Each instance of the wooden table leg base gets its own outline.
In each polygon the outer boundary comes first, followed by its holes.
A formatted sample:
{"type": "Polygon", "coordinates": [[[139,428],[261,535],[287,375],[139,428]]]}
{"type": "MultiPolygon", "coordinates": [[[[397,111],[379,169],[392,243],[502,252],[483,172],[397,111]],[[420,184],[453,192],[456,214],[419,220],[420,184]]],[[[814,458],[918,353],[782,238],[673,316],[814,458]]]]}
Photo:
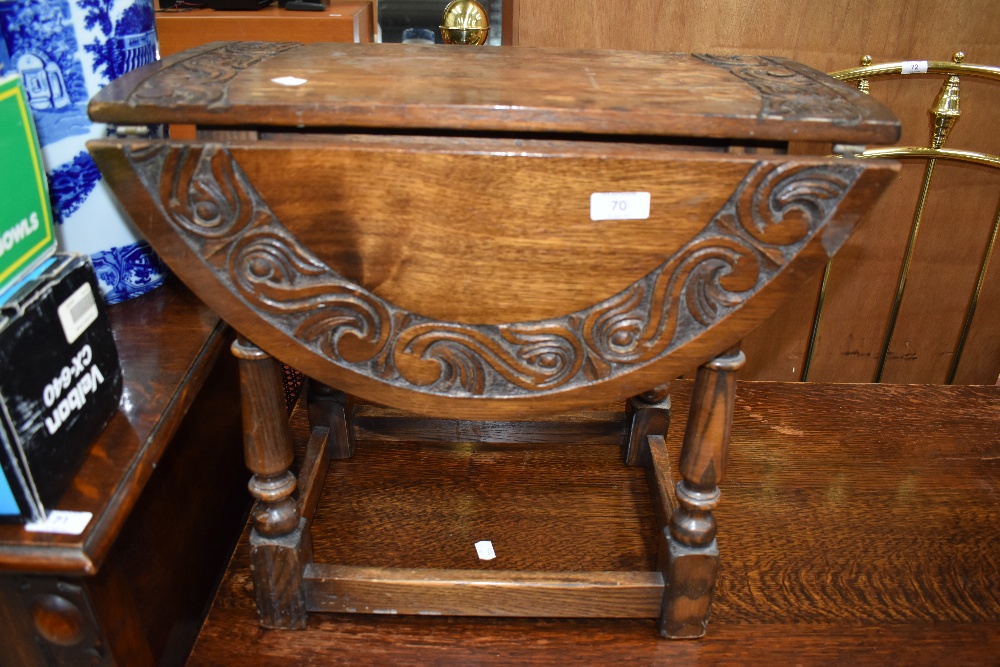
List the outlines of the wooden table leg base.
{"type": "Polygon", "coordinates": [[[673,639],[698,638],[705,634],[709,617],[712,595],[719,567],[719,553],[716,541],[712,540],[706,547],[688,547],[674,540],[668,532],[664,535],[667,555],[663,570],[664,578],[664,596],[659,627],[660,636],[673,639]]]}
{"type": "Polygon", "coordinates": [[[295,529],[289,533],[278,537],[264,537],[254,529],[250,536],[250,562],[258,613],[261,625],[268,628],[301,629],[306,628],[307,612],[303,585],[303,576],[306,566],[312,559],[312,549],[311,538],[307,522],[303,517],[295,529]]]}

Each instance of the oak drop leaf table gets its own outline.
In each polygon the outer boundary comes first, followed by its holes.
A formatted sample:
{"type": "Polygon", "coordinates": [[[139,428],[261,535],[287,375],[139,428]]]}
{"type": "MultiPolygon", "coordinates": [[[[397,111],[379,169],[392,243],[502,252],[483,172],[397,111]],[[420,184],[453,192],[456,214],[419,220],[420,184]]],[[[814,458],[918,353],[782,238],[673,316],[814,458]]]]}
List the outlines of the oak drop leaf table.
{"type": "Polygon", "coordinates": [[[174,272],[241,334],[233,349],[240,361],[246,457],[255,504],[250,560],[260,621],[269,628],[300,628],[315,611],[524,616],[658,617],[664,637],[695,637],[704,634],[719,560],[714,516],[729,443],[740,340],[833,255],[897,170],[893,162],[853,159],[860,145],[895,142],[899,124],[888,110],[855,90],[792,61],[766,57],[525,49],[281,43],[216,43],[169,57],[114,81],[91,102],[91,117],[123,127],[167,122],[198,125],[196,140],[175,142],[130,136],[93,141],[89,150],[133,219],[174,272]],[[625,464],[647,467],[659,525],[659,565],[655,572],[533,572],[351,567],[312,562],[310,523],[330,461],[353,454],[350,396],[439,419],[523,421],[625,399],[628,407],[622,447],[625,464]],[[278,359],[308,375],[312,436],[297,475],[281,392],[278,359]],[[698,367],[675,489],[666,447],[670,379],[698,367]]]}

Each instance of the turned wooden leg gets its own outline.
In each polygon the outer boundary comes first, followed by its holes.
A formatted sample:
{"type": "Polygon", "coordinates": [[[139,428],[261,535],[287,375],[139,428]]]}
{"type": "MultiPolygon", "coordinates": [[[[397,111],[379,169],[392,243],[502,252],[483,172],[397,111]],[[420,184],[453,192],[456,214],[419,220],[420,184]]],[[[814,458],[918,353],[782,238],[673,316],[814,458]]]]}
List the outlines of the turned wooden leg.
{"type": "Polygon", "coordinates": [[[296,478],[290,469],[294,457],[282,389],[280,368],[276,360],[245,339],[241,337],[232,344],[232,351],[239,361],[244,434],[244,453],[247,466],[253,474],[248,486],[256,501],[251,517],[252,524],[250,561],[260,623],[269,628],[305,628],[307,614],[301,584],[305,566],[311,558],[311,543],[305,520],[301,518],[295,496],[296,478]]]}
{"type": "Polygon", "coordinates": [[[327,455],[334,459],[346,459],[354,455],[355,443],[349,420],[350,408],[348,395],[333,388],[310,378],[307,385],[308,413],[311,427],[326,427],[330,429],[330,443],[327,455]]]}
{"type": "Polygon", "coordinates": [[[638,396],[632,398],[626,402],[626,431],[622,446],[622,456],[626,465],[635,467],[649,464],[649,454],[648,435],[660,435],[666,437],[670,421],[670,383],[668,382],[638,396]]]}
{"type": "Polygon", "coordinates": [[[692,395],[689,416],[681,452],[679,469],[682,479],[675,488],[677,505],[673,512],[669,527],[661,535],[667,547],[660,550],[660,566],[665,582],[664,599],[660,623],[660,635],[672,638],[694,638],[704,635],[710,611],[711,598],[718,571],[719,559],[713,510],[717,506],[720,495],[718,484],[723,477],[731,434],[735,396],[736,371],[744,365],[745,357],[736,346],[698,369],[692,395]]]}

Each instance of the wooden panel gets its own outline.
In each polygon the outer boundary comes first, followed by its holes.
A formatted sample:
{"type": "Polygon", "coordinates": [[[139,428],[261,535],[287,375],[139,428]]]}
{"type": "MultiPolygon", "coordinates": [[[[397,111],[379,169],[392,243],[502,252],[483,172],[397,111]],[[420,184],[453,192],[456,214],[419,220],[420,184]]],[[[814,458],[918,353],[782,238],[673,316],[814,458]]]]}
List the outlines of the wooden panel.
{"type": "Polygon", "coordinates": [[[666,445],[664,437],[659,435],[648,436],[650,460],[646,468],[646,476],[651,498],[658,531],[663,531],[668,528],[669,521],[676,507],[674,491],[675,486],[671,454],[666,445]]]}
{"type": "Polygon", "coordinates": [[[230,149],[233,156],[276,216],[301,243],[342,276],[399,307],[434,319],[472,324],[496,324],[548,319],[583,309],[612,297],[661,265],[699,233],[728,200],[756,162],[750,158],[734,160],[718,154],[692,157],[673,151],[620,152],[620,157],[595,147],[553,147],[528,141],[490,142],[481,148],[471,141],[464,146],[433,150],[422,143],[411,149],[328,144],[321,147],[230,149]],[[593,192],[637,192],[649,192],[652,202],[649,219],[592,221],[589,201],[593,192]],[[530,157],[510,159],[513,151],[530,157]]]}
{"type": "Polygon", "coordinates": [[[307,602],[312,611],[423,615],[493,616],[585,618],[646,618],[658,616],[662,602],[663,580],[658,572],[534,572],[425,569],[374,568],[313,564],[306,571],[307,602]]]}
{"type": "MultiPolygon", "coordinates": [[[[808,343],[815,315],[822,275],[816,275],[806,278],[778,311],[759,326],[744,339],[742,347],[750,352],[745,366],[740,372],[740,376],[753,379],[764,377],[773,381],[799,381],[802,377],[807,355],[808,343]]],[[[685,377],[693,377],[692,373],[685,377]]]]}
{"type": "MultiPolygon", "coordinates": [[[[707,636],[696,642],[666,642],[656,635],[654,620],[585,620],[450,618],[314,614],[306,631],[266,632],[258,627],[244,542],[234,558],[189,662],[192,667],[280,663],[553,665],[658,664],[948,664],[991,664],[1000,652],[1000,603],[995,592],[1000,566],[1000,387],[890,387],[742,382],[738,385],[732,448],[718,516],[722,565],[707,636]]],[[[317,560],[362,565],[488,569],[494,566],[476,559],[473,542],[492,539],[502,569],[645,569],[655,562],[655,523],[640,469],[623,466],[617,446],[530,447],[521,452],[360,442],[356,460],[335,461],[314,529],[317,560]]],[[[673,386],[674,421],[670,445],[685,426],[690,382],[673,386]]],[[[303,414],[295,413],[292,430],[304,444],[307,433],[303,414]]]]}
{"type": "Polygon", "coordinates": [[[192,646],[204,613],[204,606],[214,593],[220,571],[230,558],[251,500],[245,489],[249,475],[244,466],[239,407],[233,397],[239,385],[236,362],[225,345],[219,351],[211,374],[197,391],[191,390],[192,404],[152,474],[101,569],[89,589],[105,625],[108,638],[115,637],[116,664],[144,664],[133,657],[148,651],[160,665],[178,661],[192,646]],[[124,628],[131,628],[140,638],[138,646],[129,646],[124,628]]]}
{"type": "Polygon", "coordinates": [[[195,9],[183,12],[157,12],[156,26],[161,58],[165,57],[205,43],[217,41],[287,41],[307,43],[320,42],[346,42],[369,43],[373,37],[373,4],[372,0],[348,2],[333,0],[325,12],[289,11],[279,8],[276,3],[264,9],[253,11],[222,11],[210,9],[195,9]]]}
{"type": "MultiPolygon", "coordinates": [[[[792,58],[824,72],[852,67],[867,53],[878,62],[921,59],[948,60],[955,51],[963,50],[969,63],[1000,65],[1000,46],[995,27],[1000,21],[1000,6],[990,0],[948,0],[903,11],[898,3],[871,3],[853,6],[795,0],[677,1],[638,0],[629,4],[628,20],[623,20],[618,5],[594,0],[565,0],[548,2],[517,2],[518,34],[512,38],[520,45],[736,53],[768,53],[792,58]]],[[[943,382],[958,336],[958,330],[997,206],[998,176],[980,167],[939,166],[913,263],[885,378],[895,382],[943,382]]],[[[924,166],[913,162],[835,261],[810,380],[868,382],[873,377],[924,166]]],[[[744,346],[749,362],[743,377],[761,379],[797,379],[809,334],[803,311],[814,307],[815,299],[806,294],[797,300],[800,307],[783,313],[744,346]]],[[[1000,345],[996,344],[1000,321],[1000,271],[993,269],[988,276],[957,382],[994,383],[1000,373],[1000,345]]],[[[1000,86],[964,78],[962,84],[962,116],[946,145],[999,154],[1000,86]]],[[[928,109],[940,86],[940,78],[908,76],[905,80],[873,81],[872,95],[896,111],[904,125],[903,145],[926,145],[929,134],[928,109]]],[[[802,288],[815,293],[815,283],[802,288]]]]}
{"type": "Polygon", "coordinates": [[[1000,329],[1000,267],[1000,255],[995,247],[990,266],[961,361],[957,370],[955,382],[962,384],[988,384],[992,382],[1000,382],[1000,362],[995,361],[1000,352],[1000,347],[997,343],[997,333],[1000,329]]]}
{"type": "MultiPolygon", "coordinates": [[[[915,383],[945,383],[997,209],[1000,186],[1000,170],[938,160],[923,215],[899,315],[882,378],[884,382],[915,383]]],[[[810,379],[818,381],[871,381],[874,377],[902,264],[902,259],[926,166],[924,160],[906,160],[896,181],[834,263],[810,379]]],[[[1000,321],[996,308],[979,311],[971,333],[977,343],[968,348],[959,382],[992,384],[1000,371],[1000,349],[995,340],[1000,321]]],[[[911,145],[926,145],[930,127],[924,112],[919,133],[908,131],[903,141],[911,145]]],[[[988,274],[982,294],[988,304],[1000,291],[1000,275],[995,269],[988,274]]],[[[935,98],[936,83],[923,91],[925,106],[935,98]]],[[[956,141],[950,145],[981,149],[983,142],[960,144],[956,141]]],[[[975,91],[975,81],[965,87],[975,91]]],[[[876,81],[873,92],[881,88],[876,81]]]]}
{"type": "Polygon", "coordinates": [[[273,355],[333,387],[367,399],[437,416],[469,418],[521,418],[604,403],[641,392],[727,348],[761,321],[782,300],[786,288],[821,266],[840,245],[863,209],[894,173],[885,162],[669,151],[653,160],[649,148],[634,150],[629,161],[597,156],[602,151],[585,148],[578,157],[521,151],[513,140],[501,155],[464,154],[457,148],[441,158],[432,151],[338,148],[332,143],[308,149],[300,143],[164,146],[111,140],[90,143],[103,172],[155,248],[219,314],[273,355]],[[442,221],[434,204],[450,193],[425,174],[447,171],[449,161],[459,164],[463,173],[479,174],[517,215],[503,216],[485,231],[475,214],[442,221]],[[589,220],[587,204],[594,179],[610,187],[641,187],[667,206],[634,230],[638,243],[589,220]],[[403,231],[428,257],[407,257],[401,247],[384,250],[383,234],[394,240],[403,231]],[[330,191],[350,200],[353,188],[363,194],[352,201],[353,209],[330,215],[330,191]],[[394,174],[388,196],[369,188],[386,171],[394,174]],[[534,195],[551,203],[552,219],[534,214],[534,195]],[[340,260],[338,244],[350,248],[354,265],[340,260]],[[603,262],[581,265],[578,255],[599,254],[603,262]],[[370,281],[357,285],[335,270],[370,281]],[[623,246],[625,262],[614,259],[623,246]]]}
{"type": "Polygon", "coordinates": [[[571,437],[575,443],[620,445],[623,435],[624,414],[619,404],[605,408],[558,415],[539,421],[491,421],[432,419],[395,409],[372,405],[363,405],[355,409],[351,422],[356,431],[356,437],[370,441],[390,442],[400,440],[424,442],[511,443],[549,443],[564,442],[571,437]]]}
{"type": "MultiPolygon", "coordinates": [[[[883,376],[883,381],[903,383],[933,382],[942,383],[946,381],[987,240],[1000,200],[1000,170],[938,160],[936,166],[913,259],[914,269],[909,277],[883,376]]],[[[978,325],[992,330],[994,353],[980,358],[983,367],[977,383],[986,384],[995,382],[1000,368],[1000,315],[984,308],[978,325]]],[[[1000,288],[1000,273],[993,271],[989,285],[992,292],[1000,288]]],[[[918,166],[923,167],[924,160],[916,160],[918,166]]]]}

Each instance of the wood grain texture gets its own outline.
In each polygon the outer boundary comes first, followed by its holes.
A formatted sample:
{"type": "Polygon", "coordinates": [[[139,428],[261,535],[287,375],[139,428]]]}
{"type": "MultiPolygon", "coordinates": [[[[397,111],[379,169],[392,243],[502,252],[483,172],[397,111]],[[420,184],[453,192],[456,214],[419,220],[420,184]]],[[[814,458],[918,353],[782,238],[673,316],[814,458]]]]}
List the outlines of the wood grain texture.
{"type": "Polygon", "coordinates": [[[274,477],[286,472],[294,459],[287,425],[282,419],[269,419],[273,415],[281,415],[284,399],[281,388],[281,375],[279,363],[252,343],[242,338],[232,344],[232,353],[239,360],[240,372],[240,394],[242,398],[243,410],[245,460],[250,471],[261,477],[274,477]]]}
{"type": "MultiPolygon", "coordinates": [[[[646,477],[659,535],[663,534],[676,507],[676,502],[674,492],[675,485],[672,458],[664,436],[652,435],[649,440],[649,459],[646,468],[646,477]]],[[[657,543],[658,555],[657,561],[660,565],[660,553],[663,549],[664,544],[658,539],[657,543]]]]}
{"type": "Polygon", "coordinates": [[[327,141],[319,148],[312,146],[230,148],[233,158],[280,222],[321,261],[352,282],[403,309],[438,320],[477,324],[543,320],[584,309],[624,290],[683,248],[725,204],[755,164],[754,160],[735,161],[716,154],[688,156],[675,150],[631,152],[624,147],[609,151],[603,146],[536,143],[529,140],[429,144],[398,139],[394,144],[327,141]],[[590,216],[590,199],[593,192],[628,192],[647,191],[654,203],[648,219],[595,222],[590,216]],[[496,213],[496,201],[505,202],[501,216],[496,213]]]}
{"type": "Polygon", "coordinates": [[[373,40],[373,4],[372,0],[352,2],[334,0],[324,12],[285,11],[276,4],[256,11],[219,11],[212,9],[195,9],[184,12],[171,13],[161,12],[156,14],[156,27],[161,57],[166,57],[203,44],[207,41],[292,41],[306,43],[329,41],[367,43],[373,40]]]}
{"type": "Polygon", "coordinates": [[[289,629],[303,629],[306,625],[308,611],[303,584],[304,573],[312,557],[311,537],[307,521],[303,517],[295,529],[288,533],[275,537],[262,536],[255,528],[250,534],[249,545],[250,566],[253,576],[253,588],[260,625],[266,628],[289,629]]]}
{"type": "Polygon", "coordinates": [[[659,613],[663,592],[663,580],[658,572],[525,572],[491,570],[484,573],[467,570],[376,568],[313,564],[306,571],[306,594],[310,611],[419,615],[585,618],[648,618],[659,613]]]}
{"type": "Polygon", "coordinates": [[[624,414],[620,405],[602,406],[596,409],[556,415],[544,420],[531,421],[527,420],[507,421],[454,420],[423,417],[400,410],[372,405],[360,405],[353,413],[352,424],[357,437],[372,442],[394,442],[400,440],[452,443],[458,442],[492,444],[558,443],[569,441],[587,444],[620,444],[623,437],[624,414]]]}
{"type": "MultiPolygon", "coordinates": [[[[674,232],[674,224],[691,214],[690,200],[709,186],[670,190],[662,215],[660,255],[644,255],[661,263],[646,274],[581,271],[558,260],[606,243],[606,234],[580,218],[586,190],[572,172],[552,178],[564,158],[553,154],[549,180],[580,194],[558,214],[564,225],[544,225],[541,246],[554,248],[553,270],[546,272],[548,257],[491,271],[491,258],[516,247],[537,217],[513,218],[503,227],[480,234],[474,220],[457,219],[455,229],[410,225],[412,245],[426,244],[432,264],[415,261],[409,280],[398,283],[400,305],[380,296],[383,277],[397,271],[395,253],[370,255],[355,233],[348,257],[392,270],[346,270],[372,282],[357,286],[324,261],[338,262],[326,249],[331,226],[308,206],[310,187],[283,211],[291,230],[267,204],[265,196],[281,204],[285,187],[258,191],[250,174],[266,164],[289,161],[287,173],[310,174],[345,157],[334,143],[318,148],[307,172],[301,159],[312,153],[300,144],[268,142],[225,149],[211,144],[191,148],[111,142],[91,144],[107,178],[121,194],[154,246],[225,319],[280,359],[350,394],[431,414],[482,418],[557,412],[639,393],[727,348],[767,315],[786,292],[840,246],[866,204],[890,177],[892,166],[884,163],[727,155],[667,151],[657,169],[682,164],[684,170],[748,169],[731,194],[710,190],[723,203],[698,232],[696,223],[674,232]],[[636,282],[603,301],[574,312],[564,296],[581,290],[588,298],[599,298],[609,279],[636,282]],[[475,280],[455,284],[420,266],[449,268],[451,276],[473,273],[475,280]],[[471,240],[454,254],[455,238],[471,240]],[[459,319],[435,320],[427,310],[459,319]],[[465,310],[438,312],[457,303],[465,310]],[[439,293],[441,285],[452,285],[449,295],[439,293]]],[[[391,211],[371,211],[371,219],[348,228],[373,230],[393,227],[391,211]]],[[[533,173],[536,156],[513,155],[508,174],[533,173]]],[[[616,171],[624,173],[651,154],[642,148],[616,171]]],[[[420,174],[410,174],[396,186],[427,187],[420,174]]],[[[532,192],[512,186],[510,201],[529,201],[532,192]]],[[[401,156],[377,142],[369,148],[374,155],[401,156]]],[[[462,152],[457,146],[442,164],[461,164],[462,152]]],[[[423,149],[414,151],[413,159],[424,164],[423,149]]],[[[592,154],[603,169],[614,166],[592,154]]]]}
{"type": "Polygon", "coordinates": [[[720,553],[715,539],[695,548],[684,545],[671,536],[665,536],[666,552],[662,567],[664,582],[663,604],[658,629],[662,637],[674,639],[694,639],[704,637],[708,628],[714,590],[719,573],[720,553]]]}
{"type": "Polygon", "coordinates": [[[298,515],[309,521],[314,513],[327,472],[330,458],[329,450],[331,446],[330,439],[330,429],[326,427],[313,427],[297,477],[297,493],[298,515]]]}
{"type": "MultiPolygon", "coordinates": [[[[249,474],[244,465],[239,404],[233,399],[238,387],[237,363],[223,345],[218,351],[212,374],[206,379],[137,501],[89,590],[95,601],[100,596],[102,614],[118,609],[117,622],[107,621],[109,636],[119,637],[114,653],[119,663],[140,665],[145,651],[161,665],[179,664],[193,644],[206,608],[217,586],[220,570],[231,556],[251,503],[246,491],[249,474]],[[123,630],[131,625],[138,626],[139,642],[131,642],[128,654],[122,649],[123,630]]],[[[146,320],[146,330],[152,325],[152,320],[146,320]]]]}
{"type": "MultiPolygon", "coordinates": [[[[898,3],[878,2],[856,7],[797,1],[753,0],[663,3],[650,0],[631,2],[628,21],[619,20],[617,5],[591,0],[563,0],[550,2],[517,2],[518,30],[513,42],[528,46],[686,51],[729,54],[753,52],[784,56],[826,72],[857,66],[861,55],[870,54],[877,63],[905,60],[949,60],[956,51],[965,51],[967,63],[1000,64],[1000,42],[995,37],[1000,8],[989,0],[945,0],[901,15],[898,3]]],[[[884,380],[892,382],[944,382],[997,204],[998,175],[983,167],[940,165],[931,194],[884,380]]],[[[811,377],[816,381],[869,382],[873,376],[918,192],[922,162],[906,161],[901,176],[835,261],[811,377]]],[[[747,339],[748,379],[799,380],[812,321],[804,314],[814,309],[816,288],[813,283],[764,331],[747,339]]],[[[992,385],[1000,374],[1000,270],[989,272],[956,382],[992,385]]],[[[962,79],[962,116],[949,139],[948,146],[1000,154],[1000,136],[992,130],[1000,123],[1000,85],[962,79]]],[[[909,77],[873,82],[871,93],[897,113],[903,125],[902,145],[927,145],[930,129],[928,110],[942,82],[937,77],[909,77]]]]}
{"type": "MultiPolygon", "coordinates": [[[[654,620],[567,620],[426,618],[313,614],[306,630],[296,633],[260,631],[247,581],[246,551],[238,550],[190,660],[190,665],[272,665],[291,658],[298,664],[564,664],[660,663],[693,659],[716,664],[883,664],[894,661],[927,666],[955,660],[989,665],[1000,648],[1000,604],[994,583],[1000,578],[1000,476],[1000,387],[907,387],[740,382],[738,386],[732,453],[719,516],[723,556],[708,634],[699,642],[664,642],[656,637],[654,620]]],[[[654,520],[640,470],[622,466],[616,445],[562,447],[547,456],[537,448],[526,458],[492,448],[468,449],[409,445],[393,448],[360,439],[355,459],[335,463],[330,481],[344,489],[318,510],[317,559],[394,567],[491,568],[477,561],[472,542],[493,539],[502,568],[557,569],[644,569],[655,565],[654,520]],[[542,539],[519,539],[530,524],[542,539]],[[548,512],[575,518],[547,521],[548,512]],[[624,503],[633,484],[635,501],[624,503]]],[[[684,429],[691,383],[674,385],[675,435],[684,429]]],[[[293,431],[304,441],[305,419],[301,411],[293,417],[293,431]]]]}
{"type": "Polygon", "coordinates": [[[237,124],[282,127],[328,127],[409,128],[490,132],[556,132],[766,140],[787,140],[792,134],[801,140],[889,143],[899,136],[895,118],[881,106],[850,87],[789,61],[748,56],[731,61],[682,54],[493,48],[471,51],[456,45],[425,49],[418,45],[271,44],[261,43],[220,43],[181,54],[127,74],[102,90],[91,102],[88,113],[96,120],[134,124],[161,122],[209,125],[237,124]],[[292,88],[272,81],[289,75],[309,82],[292,88]]]}

